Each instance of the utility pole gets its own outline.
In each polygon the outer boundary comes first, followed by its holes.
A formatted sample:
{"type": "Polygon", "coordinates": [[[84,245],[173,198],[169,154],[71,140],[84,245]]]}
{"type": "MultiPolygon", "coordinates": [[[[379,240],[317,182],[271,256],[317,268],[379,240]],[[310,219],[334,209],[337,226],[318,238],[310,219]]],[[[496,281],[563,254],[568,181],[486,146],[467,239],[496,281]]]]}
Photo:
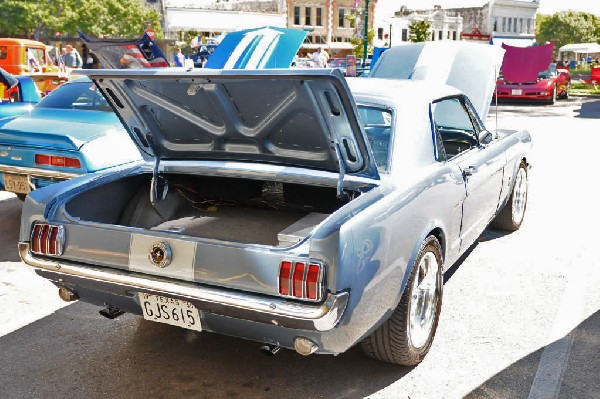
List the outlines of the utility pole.
{"type": "Polygon", "coordinates": [[[363,50],[363,65],[367,64],[366,63],[367,58],[368,36],[368,21],[369,5],[369,1],[371,0],[364,0],[366,1],[364,13],[364,29],[363,50]]]}

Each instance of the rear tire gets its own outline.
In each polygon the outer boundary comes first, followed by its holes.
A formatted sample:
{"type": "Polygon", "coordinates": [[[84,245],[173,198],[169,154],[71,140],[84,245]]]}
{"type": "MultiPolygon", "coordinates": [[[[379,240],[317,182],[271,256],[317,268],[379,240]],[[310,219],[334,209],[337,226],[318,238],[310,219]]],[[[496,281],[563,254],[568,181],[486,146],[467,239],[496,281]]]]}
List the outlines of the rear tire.
{"type": "Polygon", "coordinates": [[[490,226],[495,229],[512,232],[518,230],[522,223],[526,209],[528,192],[527,169],[526,163],[522,162],[519,167],[510,197],[507,203],[493,220],[490,226]]]}
{"type": "Polygon", "coordinates": [[[430,349],[437,327],[442,304],[443,283],[442,274],[442,251],[438,240],[433,236],[429,236],[422,245],[400,301],[390,318],[360,344],[363,351],[369,357],[386,362],[409,366],[413,366],[421,362],[430,349]]]}

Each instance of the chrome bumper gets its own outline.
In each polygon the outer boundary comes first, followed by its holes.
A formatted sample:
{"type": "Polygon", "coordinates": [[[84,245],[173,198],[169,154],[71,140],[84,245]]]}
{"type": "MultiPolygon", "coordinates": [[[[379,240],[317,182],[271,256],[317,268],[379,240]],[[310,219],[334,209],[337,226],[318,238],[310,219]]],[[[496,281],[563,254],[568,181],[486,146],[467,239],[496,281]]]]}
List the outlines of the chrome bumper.
{"type": "Polygon", "coordinates": [[[67,180],[76,177],[80,176],[82,174],[40,169],[28,167],[14,166],[4,165],[0,165],[0,173],[10,173],[14,174],[27,175],[31,177],[38,178],[54,179],[67,180]]]}
{"type": "Polygon", "coordinates": [[[33,256],[29,250],[29,242],[19,242],[19,252],[22,260],[29,266],[50,272],[58,276],[56,282],[62,282],[61,276],[71,277],[95,287],[115,288],[126,289],[132,297],[137,291],[185,300],[193,303],[199,310],[220,315],[295,329],[326,331],[333,329],[339,321],[348,303],[348,293],[328,294],[323,304],[315,304],[292,302],[277,298],[272,298],[229,290],[212,288],[208,286],[122,270],[96,267],[74,262],[33,256]]]}

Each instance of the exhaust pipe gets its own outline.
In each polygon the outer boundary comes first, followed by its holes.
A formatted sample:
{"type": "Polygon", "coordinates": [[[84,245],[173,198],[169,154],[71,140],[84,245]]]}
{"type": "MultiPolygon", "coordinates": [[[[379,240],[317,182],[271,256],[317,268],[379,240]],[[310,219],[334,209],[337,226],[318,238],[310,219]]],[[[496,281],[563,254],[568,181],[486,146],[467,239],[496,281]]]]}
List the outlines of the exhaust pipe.
{"type": "Polygon", "coordinates": [[[263,354],[270,356],[274,356],[279,352],[281,348],[278,345],[266,344],[262,346],[261,345],[260,349],[263,354]]]}
{"type": "Polygon", "coordinates": [[[106,308],[99,311],[100,314],[105,317],[112,320],[121,315],[125,313],[125,312],[115,307],[110,306],[106,308]]]}

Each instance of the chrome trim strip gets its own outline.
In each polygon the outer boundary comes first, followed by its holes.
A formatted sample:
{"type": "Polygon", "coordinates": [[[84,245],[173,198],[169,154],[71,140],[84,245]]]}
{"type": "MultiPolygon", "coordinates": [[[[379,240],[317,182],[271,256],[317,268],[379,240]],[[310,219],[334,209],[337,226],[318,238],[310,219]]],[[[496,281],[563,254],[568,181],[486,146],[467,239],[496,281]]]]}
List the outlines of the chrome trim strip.
{"type": "Polygon", "coordinates": [[[26,175],[30,177],[40,178],[63,179],[65,180],[80,176],[83,174],[81,173],[74,173],[40,169],[36,168],[16,166],[4,165],[0,165],[0,173],[8,173],[26,175]]]}
{"type": "Polygon", "coordinates": [[[99,285],[103,288],[123,288],[136,292],[145,292],[163,296],[178,298],[192,302],[199,310],[225,316],[290,328],[320,331],[327,331],[333,329],[339,321],[347,305],[349,296],[347,292],[328,294],[323,304],[296,303],[277,298],[270,298],[258,295],[222,289],[155,276],[115,269],[101,268],[64,260],[34,257],[30,251],[28,242],[19,242],[19,253],[23,262],[34,268],[50,272],[56,275],[56,281],[62,277],[73,277],[80,284],[99,285]]]}

